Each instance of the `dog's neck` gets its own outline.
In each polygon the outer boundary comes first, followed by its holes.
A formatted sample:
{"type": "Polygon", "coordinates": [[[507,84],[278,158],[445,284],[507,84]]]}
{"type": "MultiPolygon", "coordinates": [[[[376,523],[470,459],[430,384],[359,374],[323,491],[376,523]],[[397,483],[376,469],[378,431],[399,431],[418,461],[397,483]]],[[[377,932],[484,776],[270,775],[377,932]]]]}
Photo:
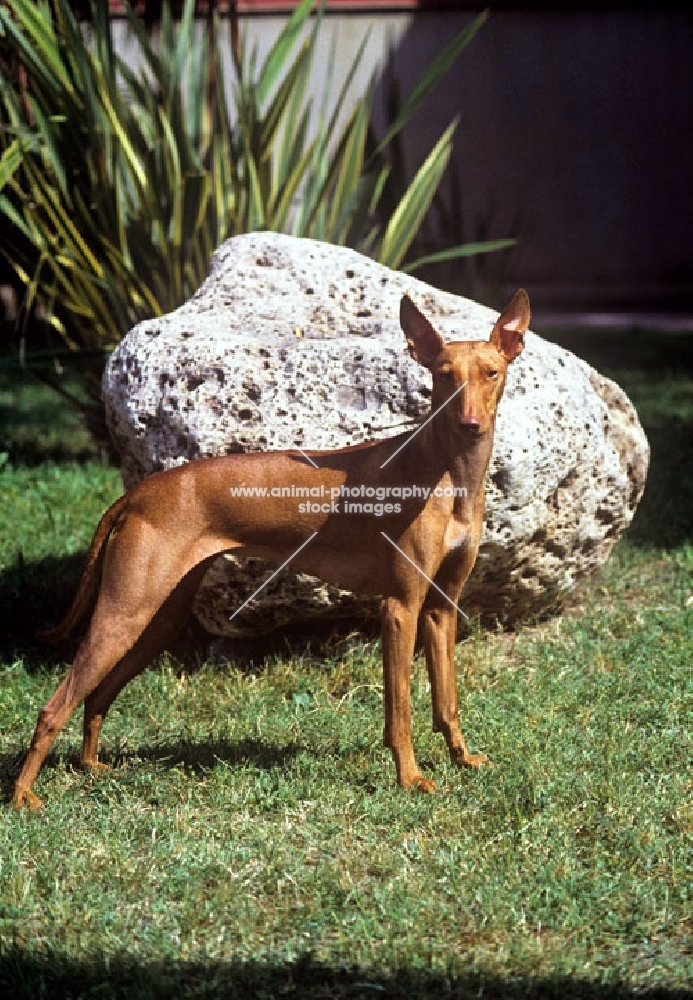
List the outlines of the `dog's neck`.
{"type": "Polygon", "coordinates": [[[455,492],[452,516],[461,521],[470,519],[483,501],[485,494],[485,479],[492,452],[494,437],[494,426],[484,433],[476,434],[453,433],[447,421],[442,420],[437,426],[435,418],[421,432],[421,446],[426,456],[427,464],[438,481],[446,472],[450,475],[455,492]]]}

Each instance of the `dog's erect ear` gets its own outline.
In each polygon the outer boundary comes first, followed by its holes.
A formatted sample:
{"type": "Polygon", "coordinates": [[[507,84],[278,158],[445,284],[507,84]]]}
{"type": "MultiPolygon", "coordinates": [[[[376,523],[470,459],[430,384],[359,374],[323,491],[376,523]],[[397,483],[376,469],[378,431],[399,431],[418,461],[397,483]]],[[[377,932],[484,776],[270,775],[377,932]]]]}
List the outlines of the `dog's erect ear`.
{"type": "Polygon", "coordinates": [[[519,289],[500,315],[492,331],[490,340],[509,362],[513,361],[521,352],[524,346],[524,335],[529,326],[531,314],[529,297],[524,289],[519,289]]]}
{"type": "Polygon", "coordinates": [[[444,346],[444,342],[440,335],[418,309],[406,294],[401,300],[400,309],[400,323],[406,338],[410,354],[414,360],[423,366],[430,369],[435,359],[444,346]]]}

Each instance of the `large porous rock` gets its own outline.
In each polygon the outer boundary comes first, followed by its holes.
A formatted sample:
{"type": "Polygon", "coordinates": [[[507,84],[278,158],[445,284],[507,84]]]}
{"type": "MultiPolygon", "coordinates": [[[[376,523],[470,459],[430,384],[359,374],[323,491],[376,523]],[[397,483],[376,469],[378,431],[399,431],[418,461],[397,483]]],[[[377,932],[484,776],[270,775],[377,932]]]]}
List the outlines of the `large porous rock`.
{"type": "MultiPolygon", "coordinates": [[[[400,297],[407,292],[447,339],[487,339],[496,316],[492,310],[383,267],[349,249],[270,233],[257,233],[229,240],[215,252],[208,279],[190,301],[168,316],[138,324],[112,354],[103,381],[107,421],[120,454],[126,487],[151,473],[198,457],[277,448],[333,448],[396,434],[428,413],[431,376],[410,359],[398,322],[400,297]]],[[[498,415],[494,453],[489,471],[484,534],[477,564],[460,600],[464,610],[509,620],[556,605],[578,581],[601,565],[632,518],[645,484],[649,446],[631,403],[620,388],[568,352],[529,333],[524,353],[510,366],[505,394],[498,415]]],[[[337,590],[311,578],[282,571],[230,622],[229,618],[273,572],[258,559],[240,561],[227,555],[214,564],[198,595],[195,614],[210,632],[221,635],[255,635],[286,623],[376,610],[377,603],[337,590]]]]}

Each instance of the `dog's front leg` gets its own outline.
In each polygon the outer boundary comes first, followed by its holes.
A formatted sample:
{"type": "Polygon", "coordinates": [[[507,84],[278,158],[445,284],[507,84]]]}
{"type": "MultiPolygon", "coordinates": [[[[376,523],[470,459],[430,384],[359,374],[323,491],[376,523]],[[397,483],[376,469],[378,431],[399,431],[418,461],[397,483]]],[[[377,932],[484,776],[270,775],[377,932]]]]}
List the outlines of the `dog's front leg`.
{"type": "Polygon", "coordinates": [[[434,581],[441,590],[431,587],[422,611],[422,630],[426,661],[431,687],[434,731],[443,733],[452,761],[459,766],[476,768],[488,761],[485,756],[470,753],[460,728],[454,655],[457,626],[458,605],[461,588],[460,580],[468,575],[464,567],[461,572],[446,572],[445,565],[434,581]]]}
{"type": "Polygon", "coordinates": [[[389,597],[382,602],[382,631],[385,723],[384,742],[392,751],[396,767],[398,783],[405,788],[417,788],[426,792],[435,790],[434,782],[423,777],[416,762],[411,737],[411,707],[410,700],[411,678],[411,666],[415,643],[418,608],[413,609],[400,599],[389,597]]]}

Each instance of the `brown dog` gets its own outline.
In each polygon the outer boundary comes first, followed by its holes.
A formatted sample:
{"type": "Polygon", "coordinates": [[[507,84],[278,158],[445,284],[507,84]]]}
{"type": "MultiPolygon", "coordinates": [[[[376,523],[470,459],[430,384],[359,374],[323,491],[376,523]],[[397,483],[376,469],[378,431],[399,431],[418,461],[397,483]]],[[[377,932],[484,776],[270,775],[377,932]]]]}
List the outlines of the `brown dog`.
{"type": "Polygon", "coordinates": [[[432,413],[416,430],[376,443],[329,452],[288,451],[244,454],[199,460],[147,478],[109,507],[97,528],[77,595],[64,621],[45,638],[61,638],[79,622],[96,596],[92,618],[68,674],[41,712],[27,757],[14,788],[13,805],[40,806],[32,787],[50,746],[77,706],[85,701],[82,763],[98,769],[97,748],[102,722],[114,698],[178,633],[188,615],[199,584],[212,561],[222,552],[259,556],[355,592],[382,594],[382,638],[384,674],[385,744],[391,748],[400,785],[431,791],[435,785],[418,770],[410,735],[410,670],[419,619],[432,691],[434,729],[444,734],[453,762],[477,768],[486,758],[469,753],[459,725],[454,660],[458,595],[474,565],[482,532],[486,474],[493,443],[496,414],[509,363],[521,352],[530,318],[529,297],[520,289],[499,317],[488,341],[446,343],[407,297],[402,298],[400,320],[412,357],[433,373],[432,413]],[[373,496],[390,501],[379,505],[353,501],[373,496]],[[326,498],[324,503],[297,502],[301,496],[326,498]]]}

